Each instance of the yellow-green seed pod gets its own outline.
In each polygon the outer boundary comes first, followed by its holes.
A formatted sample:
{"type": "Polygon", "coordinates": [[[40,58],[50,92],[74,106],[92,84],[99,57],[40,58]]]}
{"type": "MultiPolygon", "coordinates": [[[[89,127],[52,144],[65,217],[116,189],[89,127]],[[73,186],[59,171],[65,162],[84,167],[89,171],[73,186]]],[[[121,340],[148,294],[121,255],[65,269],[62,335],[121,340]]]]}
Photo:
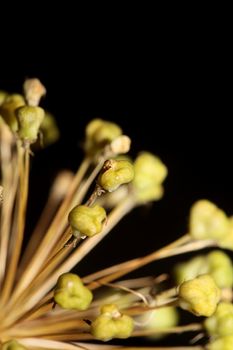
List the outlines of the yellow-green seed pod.
{"type": "Polygon", "coordinates": [[[18,122],[18,134],[21,139],[21,140],[30,142],[31,143],[36,141],[40,126],[43,120],[44,116],[44,111],[43,109],[39,107],[28,106],[25,106],[21,107],[16,110],[16,114],[18,122]]]}
{"type": "Polygon", "coordinates": [[[81,205],[74,207],[71,211],[68,218],[69,223],[74,231],[74,236],[77,232],[84,236],[88,236],[90,237],[95,235],[101,232],[103,225],[104,221],[105,221],[107,216],[104,208],[100,206],[97,205],[93,207],[89,207],[84,205],[81,205]]]}
{"type": "Polygon", "coordinates": [[[204,256],[197,256],[188,261],[180,263],[176,265],[174,270],[175,280],[178,285],[186,281],[191,280],[195,278],[199,275],[208,273],[209,271],[209,267],[204,256]]]}
{"type": "Polygon", "coordinates": [[[108,341],[114,338],[119,338],[124,339],[130,337],[133,331],[134,327],[134,323],[132,318],[126,315],[121,314],[118,309],[116,305],[111,304],[104,306],[101,310],[101,314],[92,322],[91,327],[91,333],[96,339],[104,341],[108,341]]]}
{"type": "Polygon", "coordinates": [[[1,350],[26,350],[27,348],[20,344],[18,341],[14,340],[11,340],[7,342],[2,345],[1,350]]]}
{"type": "Polygon", "coordinates": [[[229,220],[229,233],[225,236],[223,237],[219,243],[219,247],[226,249],[233,250],[233,217],[230,217],[229,220]]]}
{"type": "Polygon", "coordinates": [[[194,279],[186,282],[182,283],[179,288],[179,297],[180,305],[182,308],[191,312],[198,316],[204,316],[208,317],[212,315],[215,311],[218,303],[220,299],[220,291],[212,277],[208,275],[201,275],[194,279]]]}
{"type": "Polygon", "coordinates": [[[0,114],[5,122],[10,128],[15,133],[18,129],[18,123],[15,112],[18,108],[25,105],[24,97],[18,94],[13,94],[7,96],[4,101],[0,107],[0,114]]]}
{"type": "Polygon", "coordinates": [[[209,269],[208,273],[212,276],[216,283],[219,288],[232,288],[233,284],[233,266],[231,260],[227,254],[219,250],[214,250],[216,251],[213,251],[207,255],[207,263],[209,267],[209,269]]]}
{"type": "Polygon", "coordinates": [[[190,280],[202,274],[208,274],[212,276],[216,283],[219,288],[231,288],[233,285],[233,266],[230,259],[227,254],[219,250],[215,250],[204,256],[199,256],[195,257],[190,260],[183,263],[180,263],[176,266],[174,271],[176,283],[179,284],[183,283],[185,281],[190,280]]]}
{"type": "Polygon", "coordinates": [[[225,213],[221,210],[214,204],[207,200],[201,200],[193,204],[190,214],[189,230],[190,234],[193,238],[197,240],[206,239],[212,239],[220,241],[226,236],[228,235],[230,227],[229,220],[225,213]]]}
{"type": "Polygon", "coordinates": [[[207,318],[204,322],[204,326],[210,336],[217,337],[222,337],[230,335],[233,335],[233,306],[231,303],[225,302],[220,302],[215,312],[211,317],[207,318]]]}
{"type": "Polygon", "coordinates": [[[60,133],[55,119],[53,115],[46,111],[45,110],[45,115],[40,127],[40,131],[42,132],[43,138],[43,145],[46,146],[47,146],[55,142],[59,139],[60,133]]]}
{"type": "Polygon", "coordinates": [[[99,119],[94,119],[87,125],[86,130],[86,138],[84,147],[86,152],[86,153],[91,155],[95,154],[104,147],[104,146],[112,141],[118,137],[122,134],[122,130],[121,129],[117,124],[99,119]]]}
{"type": "Polygon", "coordinates": [[[3,104],[6,99],[8,95],[8,93],[4,91],[0,90],[0,106],[3,104]]]}
{"type": "Polygon", "coordinates": [[[131,182],[134,176],[134,169],[133,165],[129,161],[123,160],[110,159],[105,162],[101,172],[98,178],[98,184],[105,190],[109,192],[115,191],[120,185],[125,184],[131,182]]]}
{"type": "Polygon", "coordinates": [[[212,342],[207,345],[207,350],[232,350],[233,348],[233,335],[229,335],[212,341],[212,342]]]}
{"type": "Polygon", "coordinates": [[[135,174],[133,182],[133,186],[135,193],[137,199],[139,203],[141,202],[145,202],[157,200],[161,198],[163,194],[163,190],[162,183],[167,175],[167,169],[166,167],[159,158],[148,152],[142,152],[136,159],[134,165],[135,174]]]}
{"type": "Polygon", "coordinates": [[[144,329],[149,330],[154,330],[154,334],[153,334],[147,337],[153,339],[159,339],[161,338],[166,334],[158,331],[163,331],[171,327],[175,327],[178,323],[178,313],[175,307],[162,307],[155,310],[145,312],[137,318],[138,325],[144,329]]]}
{"type": "Polygon", "coordinates": [[[92,302],[93,296],[91,292],[88,288],[84,286],[81,280],[77,275],[70,273],[63,273],[59,278],[57,282],[56,286],[54,290],[54,299],[57,304],[61,307],[65,309],[74,309],[82,311],[87,309],[92,302]]]}

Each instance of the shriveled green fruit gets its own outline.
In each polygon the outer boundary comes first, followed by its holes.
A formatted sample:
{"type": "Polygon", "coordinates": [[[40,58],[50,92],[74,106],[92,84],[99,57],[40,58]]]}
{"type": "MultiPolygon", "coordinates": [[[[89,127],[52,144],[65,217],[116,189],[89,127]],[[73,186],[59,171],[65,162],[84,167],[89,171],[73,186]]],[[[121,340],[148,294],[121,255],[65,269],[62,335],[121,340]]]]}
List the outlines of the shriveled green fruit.
{"type": "Polygon", "coordinates": [[[208,275],[201,275],[196,278],[192,280],[187,281],[181,284],[179,288],[179,297],[180,305],[182,308],[191,312],[198,316],[204,316],[208,317],[212,315],[215,311],[218,303],[220,299],[220,291],[212,277],[208,275]]]}
{"type": "Polygon", "coordinates": [[[93,297],[92,293],[88,288],[84,286],[79,276],[75,274],[69,273],[65,273],[60,276],[57,282],[56,286],[54,290],[54,299],[57,304],[61,307],[65,309],[69,309],[86,310],[89,306],[92,301],[93,297]]]}
{"type": "Polygon", "coordinates": [[[84,205],[79,205],[72,209],[69,215],[68,220],[73,230],[73,234],[75,235],[80,234],[83,236],[89,236],[89,237],[93,236],[98,233],[102,231],[103,224],[106,219],[106,213],[104,208],[102,207],[97,205],[93,207],[89,207],[84,205]]]}
{"type": "Polygon", "coordinates": [[[102,170],[98,178],[98,184],[105,190],[109,192],[111,192],[117,189],[120,185],[128,183],[132,181],[134,176],[134,168],[131,162],[130,162],[126,160],[122,160],[110,159],[105,162],[102,170]]]}
{"type": "Polygon", "coordinates": [[[134,327],[134,323],[132,318],[126,315],[121,314],[116,306],[112,304],[102,306],[101,310],[101,314],[92,322],[91,327],[91,332],[94,337],[99,340],[106,341],[110,340],[114,338],[119,338],[124,339],[130,337],[133,331],[134,327]]]}

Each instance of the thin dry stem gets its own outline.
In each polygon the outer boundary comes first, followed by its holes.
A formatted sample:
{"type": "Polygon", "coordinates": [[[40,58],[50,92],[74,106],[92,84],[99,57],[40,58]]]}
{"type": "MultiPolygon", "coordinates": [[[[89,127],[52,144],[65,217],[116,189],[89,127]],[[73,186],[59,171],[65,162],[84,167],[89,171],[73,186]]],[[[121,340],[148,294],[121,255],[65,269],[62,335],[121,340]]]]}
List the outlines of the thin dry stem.
{"type": "Polygon", "coordinates": [[[20,256],[23,240],[24,231],[25,225],[25,220],[28,192],[29,168],[29,147],[25,148],[21,146],[19,142],[17,147],[19,160],[19,172],[20,176],[19,189],[17,196],[16,211],[15,222],[14,227],[16,231],[13,234],[13,239],[10,254],[10,260],[8,269],[6,271],[6,276],[2,292],[1,299],[1,303],[6,303],[10,295],[12,287],[16,277],[16,273],[20,256]]]}
{"type": "Polygon", "coordinates": [[[23,273],[19,282],[15,289],[14,293],[12,297],[11,303],[13,303],[22,292],[26,289],[33,279],[37,274],[42,266],[56,241],[59,239],[62,224],[72,201],[73,196],[77,189],[90,164],[90,159],[86,158],[81,165],[73,180],[68,192],[64,200],[50,226],[43,240],[37,250],[36,253],[23,273]]]}
{"type": "Polygon", "coordinates": [[[0,131],[0,151],[2,183],[4,188],[4,196],[1,192],[0,209],[0,295],[1,293],[2,287],[5,274],[6,265],[7,261],[8,249],[10,235],[11,225],[11,220],[15,198],[17,189],[18,179],[19,174],[15,169],[17,170],[17,160],[13,151],[12,141],[12,137],[10,137],[9,132],[6,127],[1,126],[0,131]],[[3,203],[3,196],[5,201],[3,203]]]}
{"type": "Polygon", "coordinates": [[[64,198],[73,179],[73,173],[66,171],[61,171],[55,179],[45,206],[43,210],[35,228],[31,236],[27,246],[25,249],[24,254],[20,263],[19,271],[24,271],[25,267],[29,264],[30,260],[35,252],[37,248],[43,237],[43,236],[52,220],[55,215],[58,208],[64,198]]]}
{"type": "MultiPolygon", "coordinates": [[[[110,275],[116,272],[121,271],[130,267],[129,265],[136,263],[136,265],[141,258],[137,258],[118,264],[114,265],[105,269],[101,269],[101,270],[84,277],[83,279],[84,283],[91,283],[91,282],[99,279],[105,276],[110,275]]],[[[173,242],[162,248],[154,252],[149,254],[148,256],[151,256],[152,254],[156,254],[160,251],[166,251],[169,249],[180,246],[186,243],[190,240],[190,238],[188,234],[186,234],[173,242]]]]}
{"type": "MultiPolygon", "coordinates": [[[[101,283],[106,283],[110,282],[127,274],[154,261],[162,259],[173,256],[182,254],[193,251],[204,249],[208,247],[213,247],[217,246],[216,241],[210,240],[206,240],[202,241],[195,241],[184,245],[170,248],[171,247],[167,246],[152,253],[143,257],[130,260],[121,264],[114,265],[114,266],[108,269],[108,271],[117,271],[111,273],[105,277],[101,278],[100,279],[89,284],[87,288],[94,289],[99,287],[101,283]]],[[[86,282],[86,278],[83,278],[84,282],[86,282]]],[[[98,273],[100,274],[103,272],[101,271],[98,273]]],[[[91,275],[93,277],[97,275],[91,275]]],[[[90,279],[90,275],[88,278],[90,279]]]]}

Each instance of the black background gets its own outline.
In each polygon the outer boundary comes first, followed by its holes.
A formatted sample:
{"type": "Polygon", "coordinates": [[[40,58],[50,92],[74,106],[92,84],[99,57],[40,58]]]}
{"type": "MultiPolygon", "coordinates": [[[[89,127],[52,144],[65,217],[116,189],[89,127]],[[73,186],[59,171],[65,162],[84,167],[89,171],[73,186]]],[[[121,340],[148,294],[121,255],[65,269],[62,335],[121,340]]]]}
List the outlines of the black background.
{"type": "MultiPolygon", "coordinates": [[[[73,36],[71,41],[64,39],[62,43],[55,44],[53,35],[47,38],[47,46],[43,47],[43,40],[37,43],[28,52],[26,45],[20,46],[14,51],[14,55],[6,53],[2,59],[0,75],[0,88],[12,91],[21,91],[21,85],[26,77],[39,77],[49,91],[42,104],[56,116],[61,132],[61,140],[55,145],[38,153],[32,163],[32,171],[28,226],[27,231],[31,229],[40,211],[53,178],[58,169],[67,167],[75,170],[81,160],[82,155],[81,146],[85,126],[91,118],[98,117],[117,122],[132,139],[132,156],[141,150],[148,150],[160,156],[170,170],[165,185],[165,197],[153,205],[137,209],[121,222],[113,231],[77,269],[81,275],[123,260],[148,253],[187,232],[188,215],[190,207],[194,201],[203,198],[209,199],[225,210],[230,216],[233,212],[233,174],[232,165],[233,153],[231,120],[232,116],[232,102],[228,74],[228,48],[219,42],[219,49],[215,46],[216,35],[212,39],[208,34],[201,42],[194,36],[181,38],[171,31],[164,38],[159,35],[149,37],[131,33],[124,37],[124,32],[119,38],[117,32],[107,38],[93,33],[81,43],[82,33],[73,36]]],[[[157,274],[170,269],[175,261],[169,260],[162,263],[155,263],[139,272],[138,275],[150,273],[157,274]]]]}

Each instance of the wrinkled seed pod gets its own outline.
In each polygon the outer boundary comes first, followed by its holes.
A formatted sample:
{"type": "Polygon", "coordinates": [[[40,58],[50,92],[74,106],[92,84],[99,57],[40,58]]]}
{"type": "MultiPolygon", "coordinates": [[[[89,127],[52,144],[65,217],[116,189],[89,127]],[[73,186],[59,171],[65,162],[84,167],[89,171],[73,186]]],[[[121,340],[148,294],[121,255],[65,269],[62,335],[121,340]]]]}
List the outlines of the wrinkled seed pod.
{"type": "Polygon", "coordinates": [[[43,120],[44,116],[44,111],[42,108],[38,107],[26,106],[22,106],[24,107],[21,107],[16,110],[16,114],[18,122],[18,134],[21,139],[21,140],[30,142],[31,143],[35,141],[36,141],[40,126],[43,120]]]}
{"type": "Polygon", "coordinates": [[[24,97],[18,94],[13,94],[7,96],[4,101],[0,107],[0,114],[7,125],[10,127],[11,131],[16,132],[18,129],[18,123],[15,112],[20,107],[25,105],[24,97]]]}
{"type": "Polygon", "coordinates": [[[192,238],[197,239],[215,239],[221,241],[224,237],[228,235],[230,227],[229,220],[225,213],[214,204],[207,200],[200,200],[193,204],[190,212],[189,231],[192,238]]]}
{"type": "Polygon", "coordinates": [[[215,312],[212,316],[205,319],[204,324],[205,328],[210,336],[221,337],[231,335],[233,334],[233,306],[231,303],[227,302],[220,302],[215,312]]]}
{"type": "Polygon", "coordinates": [[[111,159],[106,161],[98,178],[98,184],[105,190],[109,192],[115,191],[120,185],[125,184],[131,182],[134,176],[134,170],[133,166],[130,161],[122,160],[111,159]]]}
{"type": "Polygon", "coordinates": [[[69,309],[86,310],[92,302],[93,296],[91,292],[88,288],[84,286],[80,277],[72,273],[63,273],[59,278],[55,287],[54,292],[54,299],[57,304],[61,307],[65,309],[69,309]]]}
{"type": "Polygon", "coordinates": [[[117,307],[112,304],[104,305],[101,309],[101,314],[92,322],[91,327],[91,333],[95,338],[99,340],[106,341],[110,340],[114,338],[119,338],[124,339],[130,337],[133,331],[134,327],[134,323],[133,319],[129,316],[120,313],[117,307]]]}
{"type": "Polygon", "coordinates": [[[122,134],[122,131],[120,127],[116,124],[112,122],[101,120],[103,119],[94,119],[87,125],[86,130],[86,136],[84,148],[85,148],[86,153],[91,155],[95,154],[100,150],[107,144],[108,144],[118,137],[122,134]]]}
{"type": "Polygon", "coordinates": [[[89,207],[85,205],[79,205],[72,209],[69,215],[68,219],[69,223],[74,231],[74,232],[78,231],[81,235],[88,236],[90,237],[101,232],[103,225],[103,223],[106,219],[106,213],[103,207],[96,205],[93,207],[89,207]]]}
{"type": "Polygon", "coordinates": [[[208,275],[201,275],[196,278],[192,280],[187,281],[181,284],[179,288],[179,297],[180,305],[182,308],[191,312],[198,316],[204,316],[208,317],[212,315],[215,311],[218,303],[220,299],[220,291],[212,277],[208,275]]]}
{"type": "Polygon", "coordinates": [[[157,200],[163,196],[163,187],[161,186],[167,175],[167,168],[159,158],[148,152],[143,152],[138,155],[134,163],[135,176],[132,183],[137,201],[140,203],[157,200]]]}
{"type": "Polygon", "coordinates": [[[228,336],[222,337],[212,341],[207,345],[206,349],[209,350],[232,350],[233,348],[233,335],[228,336]]]}

